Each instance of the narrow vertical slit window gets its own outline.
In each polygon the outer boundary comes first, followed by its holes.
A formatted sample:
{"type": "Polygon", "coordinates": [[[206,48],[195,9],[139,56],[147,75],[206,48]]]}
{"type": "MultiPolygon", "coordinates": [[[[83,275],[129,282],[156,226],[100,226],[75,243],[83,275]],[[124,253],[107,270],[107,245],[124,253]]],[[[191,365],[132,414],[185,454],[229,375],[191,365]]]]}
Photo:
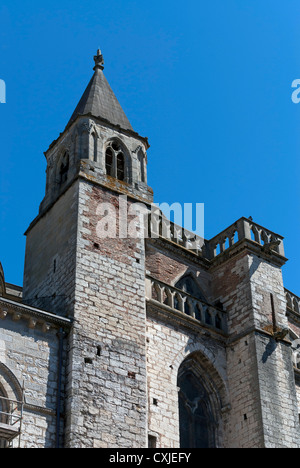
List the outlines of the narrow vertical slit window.
{"type": "Polygon", "coordinates": [[[61,161],[60,170],[60,183],[62,184],[67,181],[68,176],[69,164],[69,155],[66,151],[61,161]]]}
{"type": "Polygon", "coordinates": [[[107,175],[112,176],[113,176],[113,153],[110,147],[106,151],[106,171],[107,175]]]}
{"type": "Polygon", "coordinates": [[[149,435],[148,436],[148,448],[156,448],[157,446],[157,440],[155,436],[149,435]]]}
{"type": "Polygon", "coordinates": [[[117,155],[117,179],[123,181],[125,177],[125,171],[124,156],[122,152],[119,152],[117,155]]]}
{"type": "Polygon", "coordinates": [[[140,178],[141,182],[145,182],[145,175],[144,160],[144,156],[142,152],[140,151],[138,155],[139,164],[140,168],[140,178]]]}
{"type": "Polygon", "coordinates": [[[272,320],[273,332],[276,332],[277,330],[277,323],[275,310],[274,301],[274,297],[272,293],[270,293],[271,308],[272,316],[272,320]]]}
{"type": "Polygon", "coordinates": [[[93,158],[94,162],[97,162],[97,136],[94,132],[92,136],[93,138],[93,158]]]}

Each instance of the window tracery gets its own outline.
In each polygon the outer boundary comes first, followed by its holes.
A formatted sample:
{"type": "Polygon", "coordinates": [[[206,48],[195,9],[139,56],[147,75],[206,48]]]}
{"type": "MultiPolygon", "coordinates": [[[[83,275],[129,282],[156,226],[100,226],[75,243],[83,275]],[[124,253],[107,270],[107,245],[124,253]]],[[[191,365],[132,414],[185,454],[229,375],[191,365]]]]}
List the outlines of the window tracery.
{"type": "Polygon", "coordinates": [[[125,157],[124,152],[120,144],[115,141],[111,141],[106,150],[105,157],[105,161],[106,173],[110,176],[122,181],[126,180],[126,176],[125,171],[126,168],[125,163],[125,157]]]}
{"type": "Polygon", "coordinates": [[[191,274],[185,274],[175,285],[175,287],[185,292],[202,301],[206,302],[206,299],[199,286],[196,281],[191,274]]]}
{"type": "Polygon", "coordinates": [[[180,448],[215,448],[215,427],[210,398],[207,391],[199,378],[196,377],[192,371],[188,369],[178,377],[179,397],[179,411],[180,433],[180,448]]]}

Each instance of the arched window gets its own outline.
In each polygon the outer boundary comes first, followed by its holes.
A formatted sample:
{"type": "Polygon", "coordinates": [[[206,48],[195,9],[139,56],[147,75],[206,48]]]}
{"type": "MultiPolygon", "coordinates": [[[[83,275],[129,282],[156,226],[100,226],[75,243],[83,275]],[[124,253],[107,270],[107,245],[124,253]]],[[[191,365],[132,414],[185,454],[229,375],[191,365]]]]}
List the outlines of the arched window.
{"type": "Polygon", "coordinates": [[[106,171],[107,175],[112,176],[113,176],[113,153],[111,148],[107,148],[106,153],[106,171]]]}
{"type": "Polygon", "coordinates": [[[138,154],[139,167],[140,177],[141,182],[145,182],[145,169],[144,160],[145,158],[143,153],[141,152],[143,151],[139,151],[138,154]]]}
{"type": "Polygon", "coordinates": [[[188,274],[184,276],[175,284],[175,287],[189,294],[202,301],[206,301],[206,299],[195,279],[194,279],[192,275],[188,274]]]}
{"type": "Polygon", "coordinates": [[[105,157],[105,161],[106,171],[107,175],[108,175],[122,181],[126,180],[126,171],[125,156],[120,144],[115,141],[111,141],[106,150],[105,157]]]}
{"type": "Polygon", "coordinates": [[[187,370],[179,374],[178,378],[179,396],[179,417],[180,439],[180,448],[216,448],[215,435],[215,427],[210,398],[206,389],[199,377],[195,375],[191,369],[187,370]]]}
{"type": "MultiPolygon", "coordinates": [[[[8,403],[7,396],[3,389],[1,385],[0,386],[0,424],[7,424],[8,422],[8,418],[9,408],[8,403]]],[[[0,436],[0,448],[6,448],[7,446],[7,442],[4,438],[2,440],[0,436]]]]}
{"type": "Polygon", "coordinates": [[[93,158],[94,162],[97,162],[98,145],[98,139],[96,134],[95,131],[92,135],[93,143],[93,158]]]}
{"type": "Polygon", "coordinates": [[[0,361],[0,448],[11,446],[13,439],[18,435],[21,428],[21,424],[23,409],[23,405],[25,404],[24,393],[24,388],[21,387],[17,379],[7,366],[0,361]]]}

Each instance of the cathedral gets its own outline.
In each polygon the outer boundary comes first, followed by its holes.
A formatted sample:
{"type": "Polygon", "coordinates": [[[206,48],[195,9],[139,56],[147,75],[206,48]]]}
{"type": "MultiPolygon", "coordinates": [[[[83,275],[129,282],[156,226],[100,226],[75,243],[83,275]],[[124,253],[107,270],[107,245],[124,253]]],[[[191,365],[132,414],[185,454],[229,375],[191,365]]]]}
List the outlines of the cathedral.
{"type": "Polygon", "coordinates": [[[66,127],[45,153],[47,163],[45,193],[36,217],[27,228],[23,287],[5,282],[5,272],[0,263],[0,448],[116,448],[120,449],[257,448],[300,448],[300,369],[298,354],[300,343],[300,298],[284,287],[281,268],[286,262],[283,237],[258,224],[251,218],[242,217],[211,239],[204,239],[167,219],[160,210],[153,209],[153,191],[147,181],[147,165],[151,163],[148,139],[134,130],[104,75],[104,61],[100,49],[94,57],[93,75],[66,127]]]}

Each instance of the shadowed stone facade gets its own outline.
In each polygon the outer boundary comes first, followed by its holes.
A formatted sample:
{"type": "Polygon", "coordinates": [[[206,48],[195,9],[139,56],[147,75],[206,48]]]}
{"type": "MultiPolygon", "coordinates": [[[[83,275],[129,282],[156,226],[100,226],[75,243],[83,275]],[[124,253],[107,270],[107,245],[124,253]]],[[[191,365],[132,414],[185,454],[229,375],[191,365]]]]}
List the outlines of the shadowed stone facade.
{"type": "Polygon", "coordinates": [[[153,209],[153,191],[147,184],[148,140],[134,131],[103,74],[103,57],[99,50],[95,58],[94,74],[65,129],[45,153],[47,164],[46,192],[37,216],[26,231],[26,248],[23,289],[6,283],[1,265],[0,270],[0,447],[70,448],[215,448],[300,447],[300,373],[298,369],[297,348],[300,331],[299,297],[284,288],[281,268],[287,260],[284,255],[283,237],[243,217],[210,240],[200,238],[167,221],[160,211],[153,209]],[[124,219],[131,230],[124,232],[124,219]],[[112,230],[103,237],[103,227],[112,230]]]}

